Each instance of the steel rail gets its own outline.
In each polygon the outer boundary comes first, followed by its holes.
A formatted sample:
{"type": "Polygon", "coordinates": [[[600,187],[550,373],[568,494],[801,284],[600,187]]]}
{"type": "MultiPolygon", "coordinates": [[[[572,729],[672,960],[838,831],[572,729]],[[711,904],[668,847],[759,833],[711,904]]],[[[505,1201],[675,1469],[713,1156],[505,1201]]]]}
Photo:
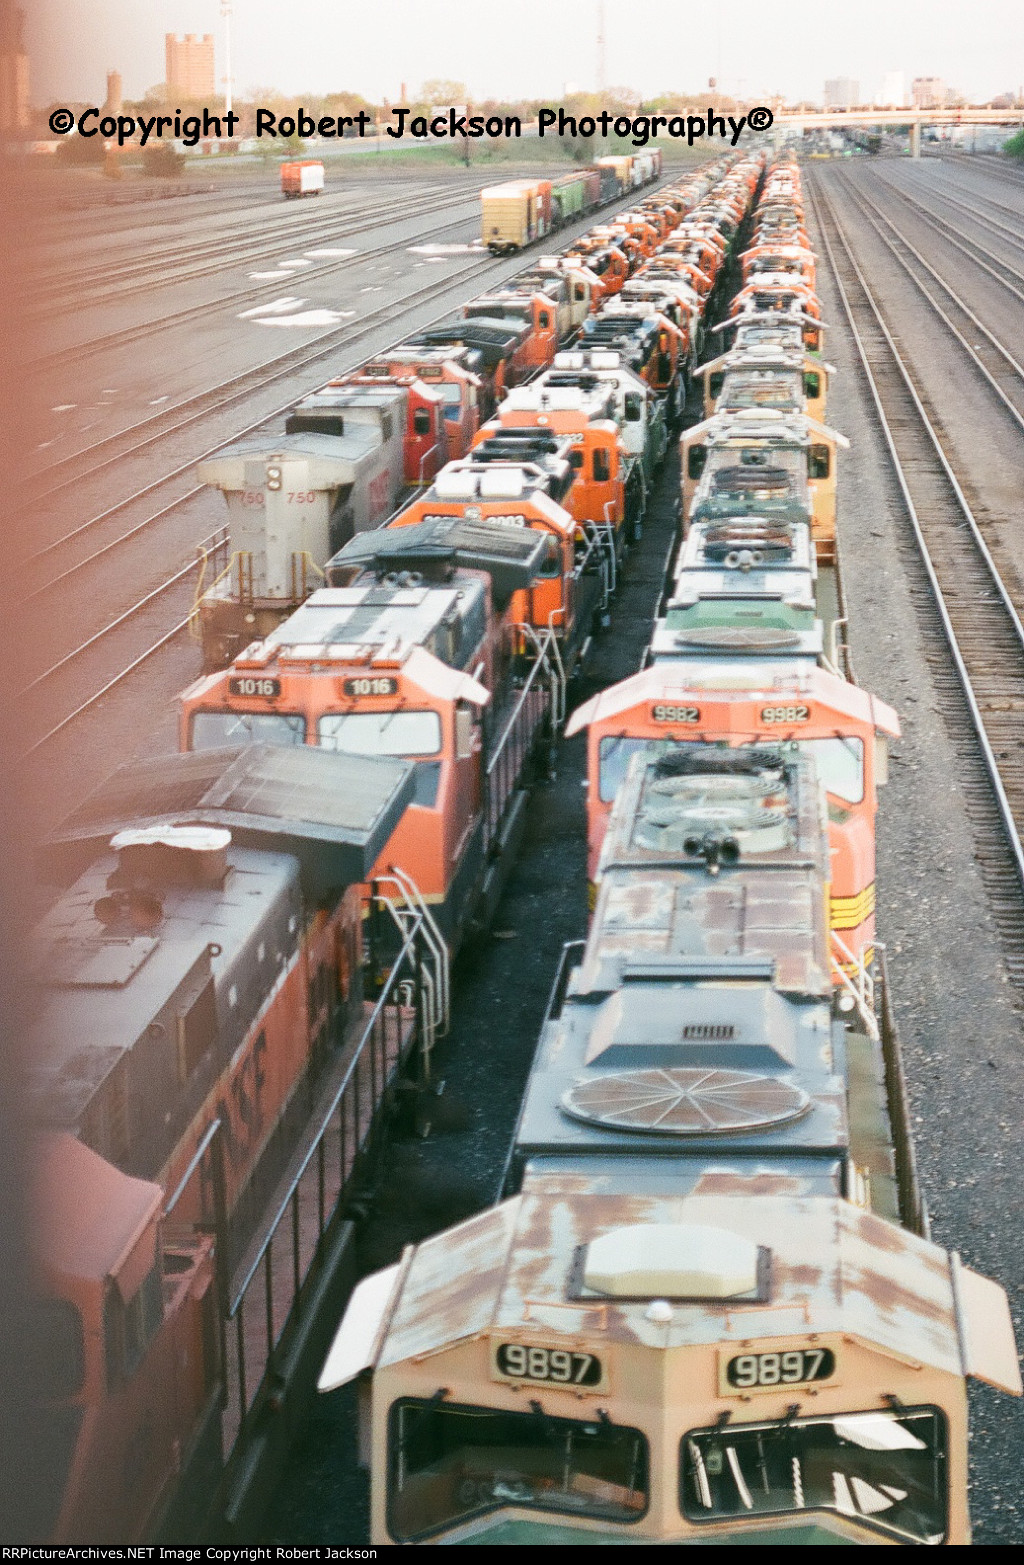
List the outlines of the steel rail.
{"type": "MultiPolygon", "coordinates": [[[[192,393],[173,404],[147,416],[61,458],[23,479],[23,486],[28,488],[69,466],[73,467],[98,452],[127,440],[149,428],[154,432],[126,450],[114,452],[82,471],[73,472],[35,495],[35,503],[41,503],[71,487],[75,487],[120,461],[126,460],[155,441],[165,438],[186,425],[178,424],[164,431],[154,428],[183,410],[203,402],[265,370],[277,366],[285,366],[288,359],[303,354],[311,343],[306,343],[275,356],[201,391],[192,393]]],[[[396,245],[390,245],[340,261],[338,265],[375,260],[405,248],[405,240],[396,245]]],[[[234,308],[235,301],[218,300],[209,305],[195,307],[195,314],[211,313],[222,307],[234,308]]],[[[464,226],[465,220],[461,220],[429,232],[439,233],[464,226]]],[[[344,330],[340,325],[312,339],[313,343],[322,341],[333,332],[344,330]]]]}
{"type": "MultiPolygon", "coordinates": [[[[298,273],[285,272],[229,296],[196,304],[47,353],[31,361],[27,368],[37,373],[63,368],[68,362],[112,350],[222,310],[232,310],[275,291],[287,283],[321,279],[337,271],[355,267],[405,248],[414,236],[403,240],[386,244],[373,249],[302,268],[298,273]]],[[[462,203],[444,201],[403,217],[385,218],[381,227],[446,210],[462,203]]],[[[473,212],[440,227],[430,227],[428,233],[441,233],[463,227],[472,220],[473,212]]],[[[365,226],[334,236],[339,239],[353,236],[364,230],[365,226]]],[[[173,281],[190,281],[195,279],[184,277],[173,281]]]]}
{"type": "MultiPolygon", "coordinates": [[[[118,298],[138,290],[127,286],[138,278],[144,291],[213,274],[246,260],[274,256],[324,238],[357,234],[366,218],[379,213],[381,222],[397,221],[435,209],[432,203],[445,194],[445,186],[434,186],[407,200],[407,210],[382,208],[371,201],[362,206],[317,211],[310,221],[302,221],[253,236],[251,219],[232,223],[213,231],[209,237],[173,248],[161,245],[138,251],[123,262],[75,269],[76,295],[68,297],[66,269],[39,282],[35,302],[51,308],[51,295],[59,310],[66,301],[68,310],[81,308],[81,289],[91,293],[87,305],[102,303],[107,295],[118,298]],[[211,268],[202,263],[217,256],[219,264],[211,268]],[[341,229],[336,226],[343,223],[357,226],[341,229]],[[393,218],[387,215],[393,209],[399,214],[393,218]]],[[[447,204],[455,204],[449,187],[447,204]]]]}
{"type": "Polygon", "coordinates": [[[225,526],[211,534],[197,546],[197,558],[190,561],[137,602],[34,678],[16,694],[15,699],[21,700],[124,624],[188,576],[202,567],[208,557],[227,547],[229,529],[225,526]]]}
{"type": "Polygon", "coordinates": [[[1024,303],[1024,293],[987,263],[988,259],[994,261],[1019,283],[1024,284],[1024,273],[1018,271],[1009,263],[1003,261],[963,232],[935,218],[923,204],[889,181],[885,181],[886,185],[908,205],[919,211],[926,222],[939,233],[947,243],[959,250],[1022,303],[1024,303]],[[979,255],[971,254],[973,248],[979,255]]]}
{"type": "MultiPolygon", "coordinates": [[[[1024,222],[1024,208],[1018,208],[997,200],[977,189],[970,189],[972,199],[980,201],[1004,213],[1019,218],[1024,222]]],[[[1020,181],[1021,194],[1024,195],[1024,181],[1020,181]]],[[[944,173],[944,168],[940,163],[940,167],[944,173]]],[[[958,188],[963,189],[962,183],[958,188]]]]}
{"type": "Polygon", "coordinates": [[[153,644],[110,679],[97,691],[87,698],[29,746],[17,759],[22,764],[75,720],[89,710],[189,626],[192,616],[191,610],[189,615],[172,627],[153,644]]]}
{"type": "MultiPolygon", "coordinates": [[[[927,194],[957,209],[975,217],[995,234],[1007,237],[1016,248],[1024,248],[1024,228],[1013,229],[975,207],[948,193],[935,183],[928,183],[927,194]]],[[[908,188],[890,177],[886,173],[880,176],[885,184],[891,189],[903,191],[908,188]]],[[[1024,225],[1024,210],[1015,214],[1024,225]]],[[[999,209],[1013,213],[1013,209],[999,204],[999,209]]],[[[918,184],[920,189],[926,188],[918,184]]]]}
{"type": "MultiPolygon", "coordinates": [[[[1020,710],[1024,713],[1024,628],[899,350],[885,322],[827,194],[817,182],[809,187],[813,210],[843,308],[869,388],[930,589],[929,600],[937,614],[970,718],[994,801],[1004,852],[986,861],[979,851],[983,871],[991,882],[1006,870],[1005,851],[1009,851],[1015,888],[1014,907],[992,907],[1006,946],[1007,966],[1018,982],[1024,979],[1024,931],[1019,902],[1024,892],[1024,852],[1016,819],[1024,819],[1024,784],[1016,785],[1017,809],[1012,806],[982,708],[996,712],[1011,678],[1020,710]],[[890,365],[902,385],[904,406],[910,405],[949,486],[960,520],[945,527],[947,544],[970,542],[973,551],[937,564],[926,535],[944,525],[927,518],[914,500],[912,479],[904,463],[879,381],[880,360],[870,358],[829,234],[821,218],[822,205],[827,212],[845,260],[863,296],[862,312],[874,317],[874,329],[889,349],[890,365]],[[991,662],[978,664],[987,655],[1001,658],[1005,652],[1016,659],[1017,669],[1000,668],[997,681],[1004,687],[979,694],[976,684],[996,678],[991,662]],[[964,645],[954,623],[959,614],[964,645]],[[976,645],[971,650],[968,629],[976,645]]],[[[1019,747],[1019,732],[996,743],[1019,747]]],[[[919,482],[923,467],[935,473],[934,459],[916,469],[919,482]]]]}
{"type": "Polygon", "coordinates": [[[1024,384],[1024,368],[944,279],[878,206],[851,181],[843,179],[842,183],[902,268],[967,353],[1018,426],[1024,431],[1024,414],[1009,398],[971,344],[928,291],[892,241],[883,234],[878,221],[871,215],[872,211],[891,229],[897,240],[934,279],[968,318],[976,330],[985,336],[1018,377],[1024,384]]]}

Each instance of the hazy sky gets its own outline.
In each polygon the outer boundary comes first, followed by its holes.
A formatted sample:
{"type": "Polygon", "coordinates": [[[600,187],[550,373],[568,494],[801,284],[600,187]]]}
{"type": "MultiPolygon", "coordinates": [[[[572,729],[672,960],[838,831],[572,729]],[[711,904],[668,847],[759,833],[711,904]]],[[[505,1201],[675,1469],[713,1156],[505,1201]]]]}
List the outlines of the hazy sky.
{"type": "MultiPolygon", "coordinates": [[[[698,90],[715,74],[725,90],[756,98],[777,90],[791,97],[820,98],[825,77],[847,75],[859,80],[865,100],[876,94],[886,71],[941,76],[973,100],[983,100],[1024,83],[1024,0],[850,0],[840,8],[833,0],[711,0],[701,7],[678,0],[606,0],[608,83],[631,85],[647,95],[667,89],[698,90]]],[[[567,81],[591,89],[596,81],[595,0],[270,0],[233,0],[232,49],[236,92],[269,85],[289,93],[353,89],[373,98],[397,98],[401,86],[439,77],[466,81],[473,95],[559,98],[567,81]]],[[[137,97],[164,78],[164,32],[216,34],[218,75],[223,69],[223,30],[219,0],[68,0],[20,0],[25,5],[34,101],[40,104],[64,98],[102,101],[107,69],[121,70],[126,96],[137,97]]]]}

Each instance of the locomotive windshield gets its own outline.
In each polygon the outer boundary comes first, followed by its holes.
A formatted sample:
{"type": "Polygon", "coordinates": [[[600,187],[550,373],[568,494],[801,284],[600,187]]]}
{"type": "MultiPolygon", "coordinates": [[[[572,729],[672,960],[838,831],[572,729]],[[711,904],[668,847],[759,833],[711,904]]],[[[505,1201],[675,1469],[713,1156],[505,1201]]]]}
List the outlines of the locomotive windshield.
{"type": "Polygon", "coordinates": [[[321,748],[346,751],[355,754],[387,755],[406,758],[434,756],[441,748],[441,722],[439,714],[429,710],[413,711],[397,709],[388,711],[328,714],[321,717],[318,724],[318,743],[321,748]]]}
{"type": "Polygon", "coordinates": [[[195,751],[254,743],[282,746],[302,746],[305,741],[305,717],[300,713],[221,711],[200,710],[194,713],[191,723],[190,748],[195,751]]]}
{"type": "Polygon", "coordinates": [[[946,1538],[947,1520],[946,1428],[944,1418],[936,1407],[909,1410],[861,1412],[832,1417],[725,1426],[688,1432],[681,1443],[680,1504],[688,1519],[707,1522],[749,1516],[786,1515],[808,1510],[833,1511],[908,1542],[939,1544],[946,1538]]]}
{"type": "Polygon", "coordinates": [[[648,1505],[648,1445],[640,1431],[602,1421],[588,1422],[552,1417],[541,1411],[513,1412],[483,1407],[452,1406],[438,1401],[403,1400],[391,1408],[389,1436],[389,1523],[392,1536],[404,1540],[421,1537],[449,1525],[505,1505],[584,1515],[622,1523],[640,1520],[648,1505]]]}
{"type": "MultiPolygon", "coordinates": [[[[813,756],[817,775],[828,793],[850,804],[861,803],[864,797],[864,745],[860,738],[854,736],[772,740],[785,753],[804,753],[813,756]]],[[[708,748],[703,742],[621,736],[610,736],[601,738],[599,752],[599,797],[604,804],[613,802],[626,774],[631,758],[642,749],[652,760],[670,751],[683,748],[708,748]]],[[[721,740],[710,748],[729,748],[721,740]]]]}

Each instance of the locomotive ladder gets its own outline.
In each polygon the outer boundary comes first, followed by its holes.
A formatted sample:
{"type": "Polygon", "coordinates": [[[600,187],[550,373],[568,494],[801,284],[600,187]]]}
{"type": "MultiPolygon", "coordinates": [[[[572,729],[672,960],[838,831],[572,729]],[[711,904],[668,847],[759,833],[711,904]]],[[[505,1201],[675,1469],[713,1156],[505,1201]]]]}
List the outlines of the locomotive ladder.
{"type": "MultiPolygon", "coordinates": [[[[827,194],[819,188],[810,195],[825,251],[872,396],[927,579],[926,605],[946,641],[954,670],[933,661],[933,675],[940,704],[958,716],[965,702],[973,734],[970,742],[957,744],[958,754],[970,763],[980,754],[988,783],[965,783],[967,811],[975,831],[976,851],[1011,981],[1024,986],[1024,854],[1020,834],[1024,819],[1024,627],[918,388],[855,257],[827,194]]],[[[955,744],[955,721],[949,727],[955,744]]]]}

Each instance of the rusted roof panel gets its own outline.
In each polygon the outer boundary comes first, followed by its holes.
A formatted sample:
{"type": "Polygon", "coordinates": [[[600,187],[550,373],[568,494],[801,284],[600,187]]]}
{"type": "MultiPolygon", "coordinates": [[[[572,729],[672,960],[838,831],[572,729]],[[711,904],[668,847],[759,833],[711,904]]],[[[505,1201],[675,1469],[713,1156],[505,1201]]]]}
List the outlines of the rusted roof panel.
{"type": "Polygon", "coordinates": [[[379,1362],[391,1364],[413,1354],[432,1353],[489,1327],[516,1330],[527,1322],[555,1333],[576,1333],[585,1327],[594,1339],[638,1343],[654,1349],[672,1349],[774,1335],[789,1322],[798,1332],[846,1333],[885,1352],[959,1376],[962,1364],[948,1254],[939,1247],[841,1200],[729,1193],[680,1197],[615,1192],[604,1178],[598,1193],[567,1172],[548,1182],[543,1172],[530,1178],[521,1197],[426,1244],[417,1250],[379,1362]],[[708,1301],[675,1304],[668,1325],[646,1320],[646,1301],[573,1302],[566,1294],[577,1248],[611,1229],[645,1223],[698,1225],[729,1230],[771,1248],[770,1299],[762,1303],[708,1301]]]}
{"type": "Polygon", "coordinates": [[[493,1322],[500,1301],[506,1269],[515,1243],[515,1225],[521,1201],[517,1197],[419,1245],[406,1276],[377,1363],[382,1366],[432,1351],[484,1329],[493,1322]]]}

